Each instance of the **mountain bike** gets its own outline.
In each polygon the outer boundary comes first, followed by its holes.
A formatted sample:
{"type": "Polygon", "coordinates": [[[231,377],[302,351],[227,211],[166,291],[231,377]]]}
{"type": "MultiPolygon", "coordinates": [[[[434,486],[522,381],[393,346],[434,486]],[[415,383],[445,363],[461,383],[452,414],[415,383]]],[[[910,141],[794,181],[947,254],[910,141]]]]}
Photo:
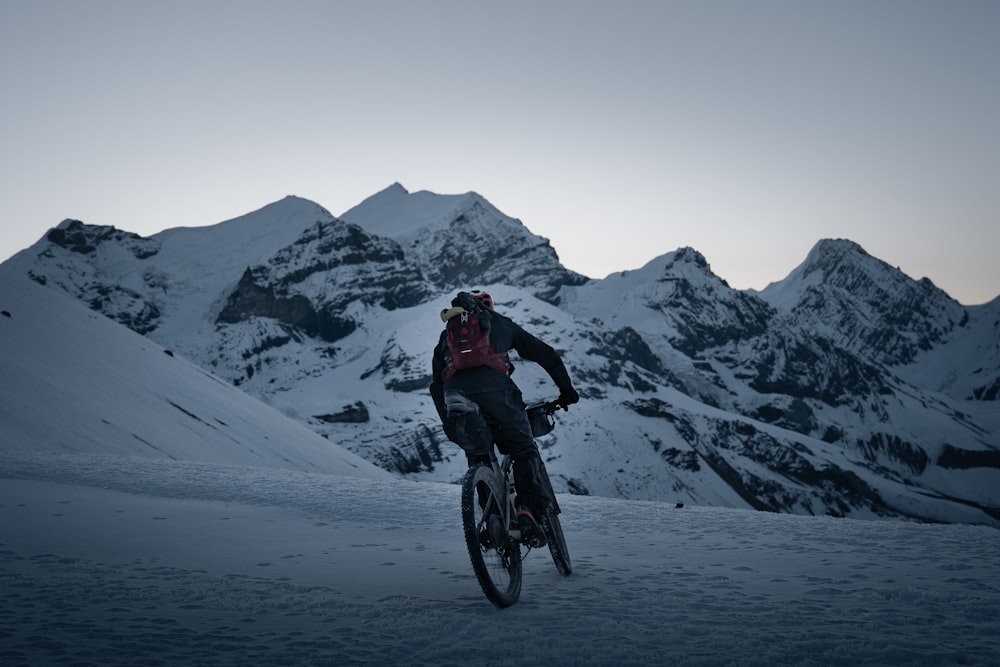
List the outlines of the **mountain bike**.
{"type": "MultiPolygon", "coordinates": [[[[532,549],[524,542],[516,519],[515,494],[511,460],[507,455],[498,460],[494,446],[491,450],[489,463],[477,464],[469,468],[462,483],[462,514],[464,533],[474,572],[486,597],[498,607],[507,607],[518,601],[522,580],[522,559],[532,549]],[[522,547],[528,550],[522,555],[522,547]]],[[[540,467],[543,484],[551,501],[539,521],[544,532],[550,553],[557,570],[565,577],[572,573],[572,565],[559,518],[561,512],[543,463],[540,467]]],[[[550,401],[526,408],[534,437],[551,432],[555,424],[552,415],[561,407],[558,401],[550,401]]]]}

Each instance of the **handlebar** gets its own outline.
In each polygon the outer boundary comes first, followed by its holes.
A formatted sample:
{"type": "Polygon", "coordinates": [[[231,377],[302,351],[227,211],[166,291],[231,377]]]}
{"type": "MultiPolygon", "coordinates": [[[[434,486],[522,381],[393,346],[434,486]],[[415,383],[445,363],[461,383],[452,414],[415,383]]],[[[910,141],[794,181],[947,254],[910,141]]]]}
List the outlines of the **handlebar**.
{"type": "Polygon", "coordinates": [[[528,410],[533,409],[541,408],[544,413],[548,415],[554,414],[556,412],[561,409],[568,412],[568,406],[562,405],[558,399],[538,403],[528,406],[528,410]]]}

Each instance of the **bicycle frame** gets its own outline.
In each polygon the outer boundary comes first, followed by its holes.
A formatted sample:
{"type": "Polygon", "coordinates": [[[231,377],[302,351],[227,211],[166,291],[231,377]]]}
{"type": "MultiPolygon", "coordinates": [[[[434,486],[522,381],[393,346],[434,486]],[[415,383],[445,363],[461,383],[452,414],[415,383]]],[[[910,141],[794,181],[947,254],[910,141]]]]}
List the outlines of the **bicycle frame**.
{"type": "MultiPolygon", "coordinates": [[[[517,522],[516,493],[512,460],[507,454],[499,458],[495,442],[490,448],[488,460],[470,466],[462,482],[462,509],[463,531],[476,577],[487,598],[499,607],[506,607],[516,602],[520,594],[521,582],[522,545],[530,551],[531,547],[522,543],[522,534],[517,522]]],[[[541,464],[541,481],[551,502],[539,517],[556,569],[566,577],[573,571],[558,515],[560,510],[546,470],[541,464]]],[[[535,410],[545,410],[550,416],[555,402],[529,408],[535,410]]]]}
{"type": "MultiPolygon", "coordinates": [[[[490,464],[498,479],[504,484],[508,502],[502,503],[504,510],[504,525],[508,526],[508,533],[513,540],[519,543],[521,542],[521,532],[513,518],[517,512],[515,503],[516,491],[512,469],[513,461],[508,455],[503,455],[499,460],[494,446],[490,453],[490,464]]],[[[553,509],[558,514],[561,510],[544,465],[539,468],[542,475],[542,482],[553,509]]]]}
{"type": "Polygon", "coordinates": [[[516,514],[516,508],[515,501],[516,493],[512,471],[512,461],[509,456],[505,455],[498,461],[495,446],[491,449],[490,462],[494,472],[505,488],[506,502],[500,504],[504,507],[503,520],[511,539],[518,543],[521,543],[521,531],[517,528],[514,518],[516,514]]]}

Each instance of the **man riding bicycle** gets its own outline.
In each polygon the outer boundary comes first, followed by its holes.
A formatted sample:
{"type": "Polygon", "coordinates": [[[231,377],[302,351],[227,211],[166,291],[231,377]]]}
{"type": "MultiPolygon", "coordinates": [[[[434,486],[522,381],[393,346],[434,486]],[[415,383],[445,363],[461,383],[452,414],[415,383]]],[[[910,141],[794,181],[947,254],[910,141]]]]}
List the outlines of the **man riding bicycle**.
{"type": "Polygon", "coordinates": [[[545,545],[545,537],[538,520],[543,514],[550,500],[541,480],[541,459],[533,437],[520,390],[510,377],[513,367],[507,354],[515,349],[520,357],[539,364],[550,376],[560,391],[558,402],[564,408],[579,401],[579,396],[560,357],[553,348],[527,332],[507,317],[495,311],[492,297],[484,291],[461,292],[452,302],[452,308],[442,311],[442,319],[446,321],[457,314],[483,308],[488,312],[490,353],[503,362],[457,369],[449,344],[447,328],[443,331],[433,354],[431,394],[448,438],[463,448],[470,466],[488,461],[493,442],[501,453],[512,459],[518,509],[517,520],[532,547],[545,545]]]}

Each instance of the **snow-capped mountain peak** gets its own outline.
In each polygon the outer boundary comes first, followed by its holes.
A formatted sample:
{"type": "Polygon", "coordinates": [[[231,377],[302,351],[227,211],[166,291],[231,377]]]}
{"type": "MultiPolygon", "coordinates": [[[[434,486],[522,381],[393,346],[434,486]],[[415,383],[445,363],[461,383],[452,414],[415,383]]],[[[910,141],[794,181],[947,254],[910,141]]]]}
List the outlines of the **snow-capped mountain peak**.
{"type": "Polygon", "coordinates": [[[403,245],[408,245],[419,238],[445,229],[464,212],[477,203],[493,208],[488,202],[474,192],[456,195],[444,195],[423,191],[411,193],[397,182],[361,202],[341,215],[342,219],[360,226],[370,233],[391,238],[403,245]]]}
{"type": "Polygon", "coordinates": [[[585,283],[586,278],[565,269],[547,239],[532,234],[521,222],[502,213],[475,191],[459,195],[440,195],[424,191],[411,193],[397,183],[367,199],[341,216],[345,221],[356,224],[372,234],[391,238],[400,243],[410,260],[419,266],[423,276],[438,290],[456,285],[468,288],[478,285],[505,283],[535,286],[538,297],[551,298],[560,285],[585,283]]]}
{"type": "MultiPolygon", "coordinates": [[[[410,193],[397,182],[337,218],[309,200],[291,197],[213,227],[170,229],[147,239],[109,228],[68,221],[4,265],[4,272],[63,290],[97,310],[164,345],[379,466],[424,480],[453,481],[465,466],[460,450],[445,440],[429,397],[430,353],[442,325],[437,314],[459,288],[483,287],[498,295],[502,310],[561,352],[584,400],[572,410],[556,436],[540,442],[558,491],[852,516],[907,516],[926,520],[1000,522],[1000,426],[995,408],[1000,380],[995,308],[962,307],[926,280],[914,281],[847,240],[820,241],[799,268],[761,293],[733,289],[717,276],[700,253],[687,247],[660,255],[642,268],[593,281],[564,269],[550,243],[476,194],[410,193]]],[[[528,399],[552,397],[553,384],[535,365],[516,359],[516,380],[528,399]]]]}
{"type": "Polygon", "coordinates": [[[802,325],[816,327],[838,338],[838,343],[853,351],[863,351],[878,361],[891,364],[910,363],[919,353],[951,339],[953,330],[966,324],[969,318],[968,311],[926,278],[915,281],[899,270],[871,256],[855,243],[844,240],[821,240],[810,252],[805,261],[782,281],[770,285],[760,293],[761,297],[802,325]]]}

